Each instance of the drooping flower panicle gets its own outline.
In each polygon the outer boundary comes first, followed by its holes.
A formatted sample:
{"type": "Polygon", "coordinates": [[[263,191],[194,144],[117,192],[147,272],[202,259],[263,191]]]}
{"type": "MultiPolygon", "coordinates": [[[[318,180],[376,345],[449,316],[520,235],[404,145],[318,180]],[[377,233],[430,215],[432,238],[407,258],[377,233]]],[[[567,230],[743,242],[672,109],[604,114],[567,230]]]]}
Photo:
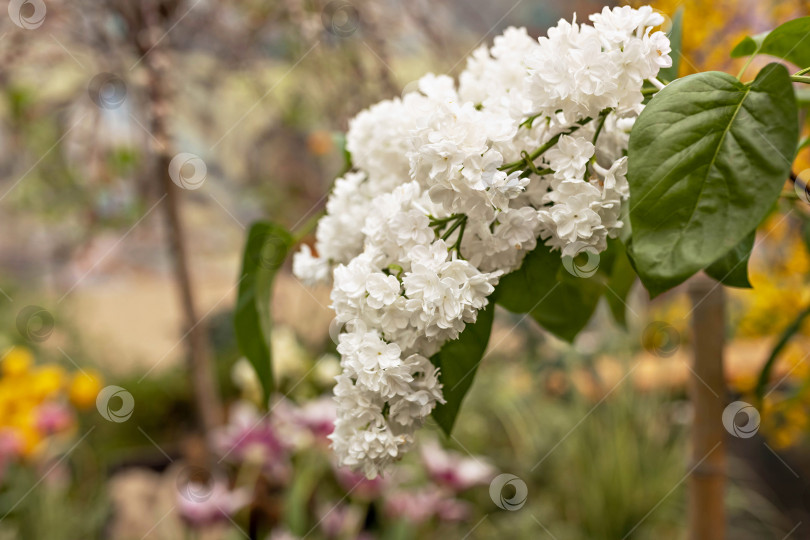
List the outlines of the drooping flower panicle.
{"type": "Polygon", "coordinates": [[[592,25],[562,21],[537,41],[523,29],[511,28],[471,55],[457,85],[447,76],[426,75],[418,82],[418,91],[374,105],[352,119],[346,139],[355,169],[337,180],[316,233],[315,252],[307,245],[294,258],[294,273],[307,283],[332,281],[331,301],[342,331],[338,346],[343,370],[334,389],[339,411],[331,441],[340,462],[374,477],[412,445],[416,429],[443,399],[437,371],[428,359],[475,320],[501,276],[519,267],[525,255],[540,242],[571,257],[583,250],[600,253],[623,226],[620,209],[628,197],[626,151],[630,129],[643,107],[642,85],[671,63],[669,41],[661,31],[651,31],[665,19],[651,9],[622,7],[591,15],[592,25]]]}

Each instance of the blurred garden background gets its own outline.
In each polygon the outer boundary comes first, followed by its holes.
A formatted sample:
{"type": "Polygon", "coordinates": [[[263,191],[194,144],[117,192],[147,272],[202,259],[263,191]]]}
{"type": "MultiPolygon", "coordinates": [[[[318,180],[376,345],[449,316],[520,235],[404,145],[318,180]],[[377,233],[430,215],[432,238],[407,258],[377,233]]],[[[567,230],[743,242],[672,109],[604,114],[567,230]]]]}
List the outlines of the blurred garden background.
{"type": "MultiPolygon", "coordinates": [[[[401,95],[424,72],[458,74],[467,55],[512,24],[539,36],[561,17],[584,20],[606,2],[578,0],[346,0],[72,0],[10,0],[0,19],[0,385],[0,539],[346,538],[451,538],[664,539],[684,537],[690,408],[685,389],[690,375],[690,301],[680,288],[652,302],[638,285],[632,290],[623,327],[604,304],[573,345],[559,341],[519,317],[498,311],[490,347],[451,438],[432,425],[422,432],[419,447],[389,477],[372,481],[335,467],[326,440],[334,413],[330,395],[337,364],[327,289],[307,289],[284,267],[274,286],[272,346],[279,392],[265,415],[252,371],[237,351],[232,320],[246,229],[255,219],[271,219],[300,234],[318,214],[333,179],[344,168],[342,134],[350,117],[380,99],[401,95]],[[516,510],[489,492],[492,479],[507,472],[526,485],[525,505],[516,510]],[[165,181],[168,164],[182,152],[191,184],[180,190],[165,181]],[[209,375],[191,376],[191,365],[209,367],[209,375]]],[[[750,261],[751,290],[728,291],[726,374],[730,398],[755,403],[762,421],[753,437],[729,435],[728,538],[810,538],[810,365],[807,361],[810,325],[802,320],[778,357],[763,400],[752,397],[759,373],[780,336],[810,305],[810,241],[805,214],[788,205],[775,209],[750,261]]],[[[726,57],[738,40],[810,12],[808,0],[664,0],[651,5],[670,17],[684,10],[681,75],[709,68],[736,73],[745,62],[726,57]]],[[[806,148],[793,167],[799,177],[810,180],[810,154],[806,148]]]]}

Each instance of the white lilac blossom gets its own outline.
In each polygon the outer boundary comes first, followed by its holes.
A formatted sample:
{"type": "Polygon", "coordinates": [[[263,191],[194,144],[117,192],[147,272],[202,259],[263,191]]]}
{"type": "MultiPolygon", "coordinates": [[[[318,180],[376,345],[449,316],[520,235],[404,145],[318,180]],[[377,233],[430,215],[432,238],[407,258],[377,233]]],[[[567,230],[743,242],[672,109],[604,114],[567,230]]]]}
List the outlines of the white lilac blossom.
{"type": "Polygon", "coordinates": [[[336,379],[337,420],[330,438],[339,462],[374,478],[413,445],[415,431],[443,398],[437,370],[428,359],[448,341],[456,338],[487,304],[499,277],[519,267],[525,255],[540,242],[566,256],[585,250],[600,253],[623,226],[621,209],[628,197],[626,153],[630,129],[643,107],[642,85],[671,63],[668,38],[653,28],[664,22],[650,7],[605,9],[589,18],[593,25],[562,21],[536,41],[523,29],[510,28],[494,40],[492,48],[481,47],[471,55],[457,87],[450,77],[428,74],[419,81],[418,91],[376,104],[351,121],[346,141],[355,168],[337,181],[318,226],[314,250],[305,245],[294,259],[294,274],[308,283],[332,281],[331,302],[343,332],[339,338],[342,373],[336,379]]]}

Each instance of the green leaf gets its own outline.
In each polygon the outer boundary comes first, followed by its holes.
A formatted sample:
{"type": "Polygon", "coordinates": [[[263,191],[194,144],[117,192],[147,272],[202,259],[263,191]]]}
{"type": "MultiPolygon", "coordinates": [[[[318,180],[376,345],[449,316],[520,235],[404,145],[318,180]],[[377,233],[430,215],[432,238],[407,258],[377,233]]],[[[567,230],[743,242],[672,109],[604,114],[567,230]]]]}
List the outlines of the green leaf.
{"type": "Polygon", "coordinates": [[[758,51],[769,32],[765,32],[752,36],[747,36],[736,45],[732,50],[730,55],[733,58],[743,57],[753,55],[758,53],[758,51]]]}
{"type": "Polygon", "coordinates": [[[603,289],[599,277],[576,277],[565,269],[559,252],[551,252],[547,246],[539,244],[533,251],[527,254],[520,268],[502,278],[495,292],[498,304],[515,313],[528,313],[544,328],[564,340],[572,341],[591,318],[603,289]]]}
{"type": "Polygon", "coordinates": [[[249,231],[244,253],[237,303],[234,315],[235,333],[240,352],[248,359],[255,369],[267,399],[274,389],[270,341],[271,318],[270,313],[270,299],[272,284],[276,273],[283,263],[289,249],[293,243],[291,235],[283,228],[275,224],[264,222],[257,222],[252,225],[249,231]]]}
{"type": "Polygon", "coordinates": [[[637,276],[627,255],[626,247],[619,241],[617,240],[612,242],[615,250],[614,260],[608,274],[608,278],[604,295],[612,315],[618,324],[625,328],[627,327],[626,315],[628,294],[636,280],[637,276]]]}
{"type": "Polygon", "coordinates": [[[756,231],[752,231],[749,235],[744,238],[739,244],[712,264],[705,268],[706,274],[718,281],[728,286],[744,288],[750,288],[752,287],[748,278],[748,263],[755,240],[756,231]]]}
{"type": "Polygon", "coordinates": [[[740,57],[758,54],[766,54],[787,60],[801,68],[810,67],[810,40],[805,40],[810,37],[810,16],[789,21],[768,32],[751,37],[744,38],[731,52],[732,57],[740,57]]]}
{"type": "Polygon", "coordinates": [[[329,467],[328,462],[319,453],[303,452],[298,455],[296,464],[299,468],[291,480],[291,484],[287,486],[285,490],[283,519],[289,531],[298,537],[305,537],[310,527],[309,518],[311,511],[310,505],[313,496],[318,490],[329,467]]]}
{"type": "Polygon", "coordinates": [[[797,108],[787,68],[779,64],[770,64],[763,69],[752,84],[745,85],[724,72],[704,72],[678,79],[659,92],[641,114],[631,133],[629,146],[630,222],[634,233],[630,255],[641,279],[652,297],[679,284],[698,271],[714,263],[718,253],[727,253],[763,220],[778,197],[789,172],[796,148],[798,133],[797,108]]]}
{"type": "Polygon", "coordinates": [[[460,335],[458,339],[445,343],[439,352],[432,357],[431,361],[440,371],[439,379],[443,386],[442,391],[446,404],[438,404],[433,411],[432,415],[444,432],[449,436],[451,432],[463,400],[473,382],[478,366],[482,359],[490,337],[494,313],[494,303],[490,302],[486,308],[478,312],[476,323],[467,325],[460,335]]]}
{"type": "Polygon", "coordinates": [[[678,78],[681,57],[682,41],[682,35],[683,31],[682,26],[684,9],[682,5],[676,11],[671,20],[671,27],[668,35],[670,42],[672,63],[671,67],[661,69],[658,74],[658,78],[670,82],[678,78]]]}

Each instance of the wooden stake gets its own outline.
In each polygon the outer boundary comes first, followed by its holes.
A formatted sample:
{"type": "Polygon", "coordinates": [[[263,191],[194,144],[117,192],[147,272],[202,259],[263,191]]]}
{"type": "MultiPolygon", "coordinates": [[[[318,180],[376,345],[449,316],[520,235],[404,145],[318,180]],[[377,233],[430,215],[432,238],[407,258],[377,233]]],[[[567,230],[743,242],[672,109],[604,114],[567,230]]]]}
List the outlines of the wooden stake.
{"type": "Polygon", "coordinates": [[[693,363],[689,386],[689,393],[694,413],[692,428],[690,474],[688,482],[688,539],[693,540],[721,540],[725,538],[726,519],[724,506],[726,467],[725,430],[722,423],[722,415],[727,400],[723,367],[723,352],[725,336],[725,288],[715,281],[702,274],[689,282],[689,292],[692,303],[693,363]]]}

